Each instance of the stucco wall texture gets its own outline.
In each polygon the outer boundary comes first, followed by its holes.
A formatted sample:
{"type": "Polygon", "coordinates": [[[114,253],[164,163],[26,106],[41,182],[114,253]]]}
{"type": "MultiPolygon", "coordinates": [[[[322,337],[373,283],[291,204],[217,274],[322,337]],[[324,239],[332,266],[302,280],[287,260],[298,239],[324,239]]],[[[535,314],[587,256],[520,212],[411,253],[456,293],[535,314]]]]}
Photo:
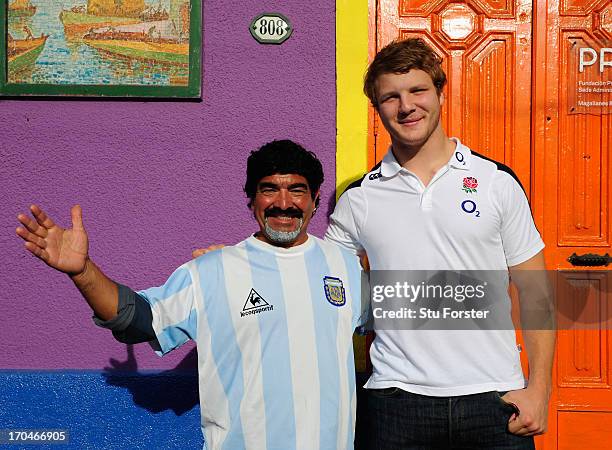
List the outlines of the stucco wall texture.
{"type": "Polygon", "coordinates": [[[174,369],[189,355],[191,344],[162,359],[154,355],[147,345],[135,346],[135,358],[127,362],[126,346],[114,341],[109,333],[92,325],[90,310],[67,276],[55,272],[29,254],[15,233],[17,213],[26,211],[31,202],[39,204],[63,226],[70,225],[70,207],[77,202],[83,206],[85,226],[90,235],[90,256],[112,279],[137,289],[161,284],[176,267],[189,259],[192,248],[213,243],[236,243],[257,229],[242,192],[247,154],[270,139],[292,138],[318,154],[326,167],[321,213],[313,220],[310,231],[321,236],[327,223],[327,206],[334,193],[335,135],[334,2],[330,0],[235,1],[203,0],[203,102],[84,100],[0,100],[0,193],[0,249],[3,264],[0,273],[0,342],[0,369],[102,369],[109,367],[129,370],[174,369]],[[248,32],[249,23],[259,12],[278,11],[291,19],[295,33],[282,45],[259,45],[248,32]]]}

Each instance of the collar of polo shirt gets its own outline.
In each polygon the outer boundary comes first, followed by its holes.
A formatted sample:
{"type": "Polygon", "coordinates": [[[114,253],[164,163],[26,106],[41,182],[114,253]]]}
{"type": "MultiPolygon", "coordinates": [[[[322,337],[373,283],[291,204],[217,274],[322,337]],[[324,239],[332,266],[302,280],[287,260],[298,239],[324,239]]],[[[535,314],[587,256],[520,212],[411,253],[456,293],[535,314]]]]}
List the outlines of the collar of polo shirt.
{"type": "MultiPolygon", "coordinates": [[[[469,148],[462,144],[458,138],[453,137],[451,138],[456,144],[455,150],[448,163],[450,167],[464,170],[468,170],[470,168],[471,152],[469,148]]],[[[389,178],[395,176],[403,168],[396,159],[392,151],[392,147],[389,146],[388,150],[381,163],[381,168],[380,172],[383,177],[387,177],[389,178]]]]}

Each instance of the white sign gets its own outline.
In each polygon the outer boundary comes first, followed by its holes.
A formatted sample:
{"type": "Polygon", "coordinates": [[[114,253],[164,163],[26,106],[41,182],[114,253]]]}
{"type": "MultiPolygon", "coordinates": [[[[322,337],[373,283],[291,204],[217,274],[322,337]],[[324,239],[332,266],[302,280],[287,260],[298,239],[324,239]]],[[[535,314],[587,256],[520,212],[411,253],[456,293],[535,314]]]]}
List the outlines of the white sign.
{"type": "Polygon", "coordinates": [[[606,54],[612,54],[612,48],[601,48],[599,52],[592,48],[580,48],[579,53],[579,72],[583,73],[585,66],[590,66],[596,63],[599,56],[599,72],[604,72],[604,67],[612,67],[612,60],[606,60],[606,54]]]}
{"type": "Polygon", "coordinates": [[[250,33],[259,43],[266,44],[281,44],[289,38],[293,30],[289,20],[281,14],[277,13],[263,13],[254,18],[250,26],[250,33]]]}

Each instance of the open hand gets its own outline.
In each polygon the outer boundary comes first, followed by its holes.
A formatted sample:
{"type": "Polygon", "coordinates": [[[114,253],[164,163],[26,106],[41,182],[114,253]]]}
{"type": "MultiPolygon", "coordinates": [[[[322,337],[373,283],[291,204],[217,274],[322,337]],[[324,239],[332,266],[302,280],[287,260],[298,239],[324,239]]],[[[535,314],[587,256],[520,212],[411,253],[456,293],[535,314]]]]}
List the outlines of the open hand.
{"type": "Polygon", "coordinates": [[[16,229],[16,234],[25,240],[25,248],[48,265],[53,268],[70,275],[75,275],[80,273],[84,270],[86,261],[88,257],[88,235],[83,227],[81,206],[76,205],[71,208],[72,224],[72,229],[64,229],[60,227],[42,210],[37,205],[31,205],[30,210],[34,220],[25,214],[20,214],[16,217],[23,226],[16,229]]]}

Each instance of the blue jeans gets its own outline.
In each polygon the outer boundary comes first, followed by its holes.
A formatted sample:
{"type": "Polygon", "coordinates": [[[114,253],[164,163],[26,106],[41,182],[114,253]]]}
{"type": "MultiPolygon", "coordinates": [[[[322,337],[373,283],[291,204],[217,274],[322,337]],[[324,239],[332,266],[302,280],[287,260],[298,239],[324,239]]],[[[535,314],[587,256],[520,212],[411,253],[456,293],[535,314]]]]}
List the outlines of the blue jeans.
{"type": "Polygon", "coordinates": [[[491,392],[451,397],[434,397],[410,393],[397,388],[368,389],[368,436],[368,450],[445,449],[471,449],[510,450],[535,449],[533,438],[514,435],[507,431],[508,420],[514,411],[514,407],[500,399],[504,393],[491,392]]]}

